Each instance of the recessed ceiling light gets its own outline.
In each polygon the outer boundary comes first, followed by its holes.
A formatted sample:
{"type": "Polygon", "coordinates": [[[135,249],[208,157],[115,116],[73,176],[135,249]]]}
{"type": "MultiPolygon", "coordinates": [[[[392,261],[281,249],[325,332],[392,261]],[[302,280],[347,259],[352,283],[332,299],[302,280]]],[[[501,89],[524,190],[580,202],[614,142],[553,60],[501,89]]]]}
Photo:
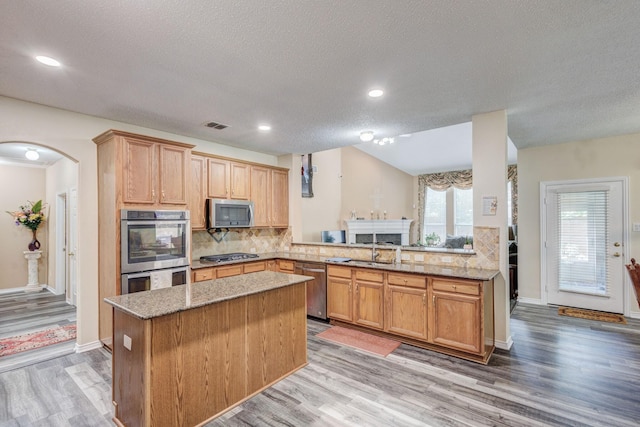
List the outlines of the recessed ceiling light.
{"type": "Polygon", "coordinates": [[[269,131],[271,130],[271,126],[266,124],[262,124],[258,126],[258,129],[261,131],[269,131]]]}
{"type": "Polygon", "coordinates": [[[369,97],[376,98],[381,97],[384,93],[384,91],[380,89],[373,89],[368,92],[369,97]]]}
{"type": "Polygon", "coordinates": [[[374,139],[374,132],[372,131],[362,131],[360,134],[360,140],[364,142],[368,142],[374,139]]]}
{"type": "Polygon", "coordinates": [[[39,159],[39,154],[35,149],[29,148],[25,153],[25,157],[30,160],[34,161],[39,159]]]}
{"type": "Polygon", "coordinates": [[[45,56],[36,56],[36,60],[37,60],[43,64],[54,67],[60,67],[61,63],[55,59],[45,56]]]}

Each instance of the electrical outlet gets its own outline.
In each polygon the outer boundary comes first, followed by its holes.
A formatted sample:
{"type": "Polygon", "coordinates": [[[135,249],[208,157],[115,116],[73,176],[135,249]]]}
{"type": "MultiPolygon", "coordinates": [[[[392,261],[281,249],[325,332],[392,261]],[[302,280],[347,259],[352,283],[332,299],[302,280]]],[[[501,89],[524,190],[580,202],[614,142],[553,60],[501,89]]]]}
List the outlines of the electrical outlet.
{"type": "Polygon", "coordinates": [[[635,232],[640,232],[640,223],[633,223],[632,226],[632,231],[635,232]]]}
{"type": "Polygon", "coordinates": [[[128,335],[124,334],[124,340],[123,344],[126,349],[130,351],[131,351],[132,345],[132,340],[128,335]]]}
{"type": "Polygon", "coordinates": [[[424,256],[422,255],[417,254],[414,256],[415,262],[423,262],[424,260],[424,256]]]}

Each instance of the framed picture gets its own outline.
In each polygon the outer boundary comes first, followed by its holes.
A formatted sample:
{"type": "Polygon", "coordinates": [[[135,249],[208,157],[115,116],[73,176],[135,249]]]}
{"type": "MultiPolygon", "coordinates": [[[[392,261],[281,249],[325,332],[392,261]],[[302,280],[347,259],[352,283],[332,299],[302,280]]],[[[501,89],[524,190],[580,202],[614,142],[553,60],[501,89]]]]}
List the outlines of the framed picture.
{"type": "Polygon", "coordinates": [[[313,197],[313,189],[312,185],[313,177],[312,158],[312,154],[302,155],[301,178],[302,186],[301,184],[302,197],[313,197]]]}

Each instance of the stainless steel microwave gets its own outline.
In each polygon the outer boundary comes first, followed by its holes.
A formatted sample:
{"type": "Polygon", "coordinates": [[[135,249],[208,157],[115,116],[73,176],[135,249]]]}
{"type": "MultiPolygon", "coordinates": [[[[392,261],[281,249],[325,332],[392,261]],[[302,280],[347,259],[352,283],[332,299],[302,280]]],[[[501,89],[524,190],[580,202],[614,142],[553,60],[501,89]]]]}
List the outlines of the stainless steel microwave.
{"type": "Polygon", "coordinates": [[[253,209],[254,205],[252,201],[244,200],[208,199],[207,203],[208,209],[208,228],[225,228],[252,227],[254,223],[253,209]]]}

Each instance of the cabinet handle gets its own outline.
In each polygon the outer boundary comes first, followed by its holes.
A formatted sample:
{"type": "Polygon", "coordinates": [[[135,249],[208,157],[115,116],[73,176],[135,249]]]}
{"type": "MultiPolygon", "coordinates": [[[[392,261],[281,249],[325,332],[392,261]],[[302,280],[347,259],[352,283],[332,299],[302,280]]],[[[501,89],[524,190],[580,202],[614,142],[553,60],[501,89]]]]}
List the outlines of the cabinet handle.
{"type": "Polygon", "coordinates": [[[403,279],[405,287],[407,284],[407,279],[403,279]]]}
{"type": "Polygon", "coordinates": [[[155,199],[155,190],[152,189],[152,199],[155,199]]]}
{"type": "Polygon", "coordinates": [[[356,292],[360,291],[359,290],[359,286],[357,282],[355,286],[356,292]]]}
{"type": "Polygon", "coordinates": [[[423,305],[426,305],[426,291],[423,295],[423,305]]]}
{"type": "Polygon", "coordinates": [[[161,194],[162,198],[163,201],[165,198],[165,194],[164,189],[161,194]]]}
{"type": "Polygon", "coordinates": [[[435,295],[433,295],[432,298],[432,302],[435,306],[435,295]]]}

